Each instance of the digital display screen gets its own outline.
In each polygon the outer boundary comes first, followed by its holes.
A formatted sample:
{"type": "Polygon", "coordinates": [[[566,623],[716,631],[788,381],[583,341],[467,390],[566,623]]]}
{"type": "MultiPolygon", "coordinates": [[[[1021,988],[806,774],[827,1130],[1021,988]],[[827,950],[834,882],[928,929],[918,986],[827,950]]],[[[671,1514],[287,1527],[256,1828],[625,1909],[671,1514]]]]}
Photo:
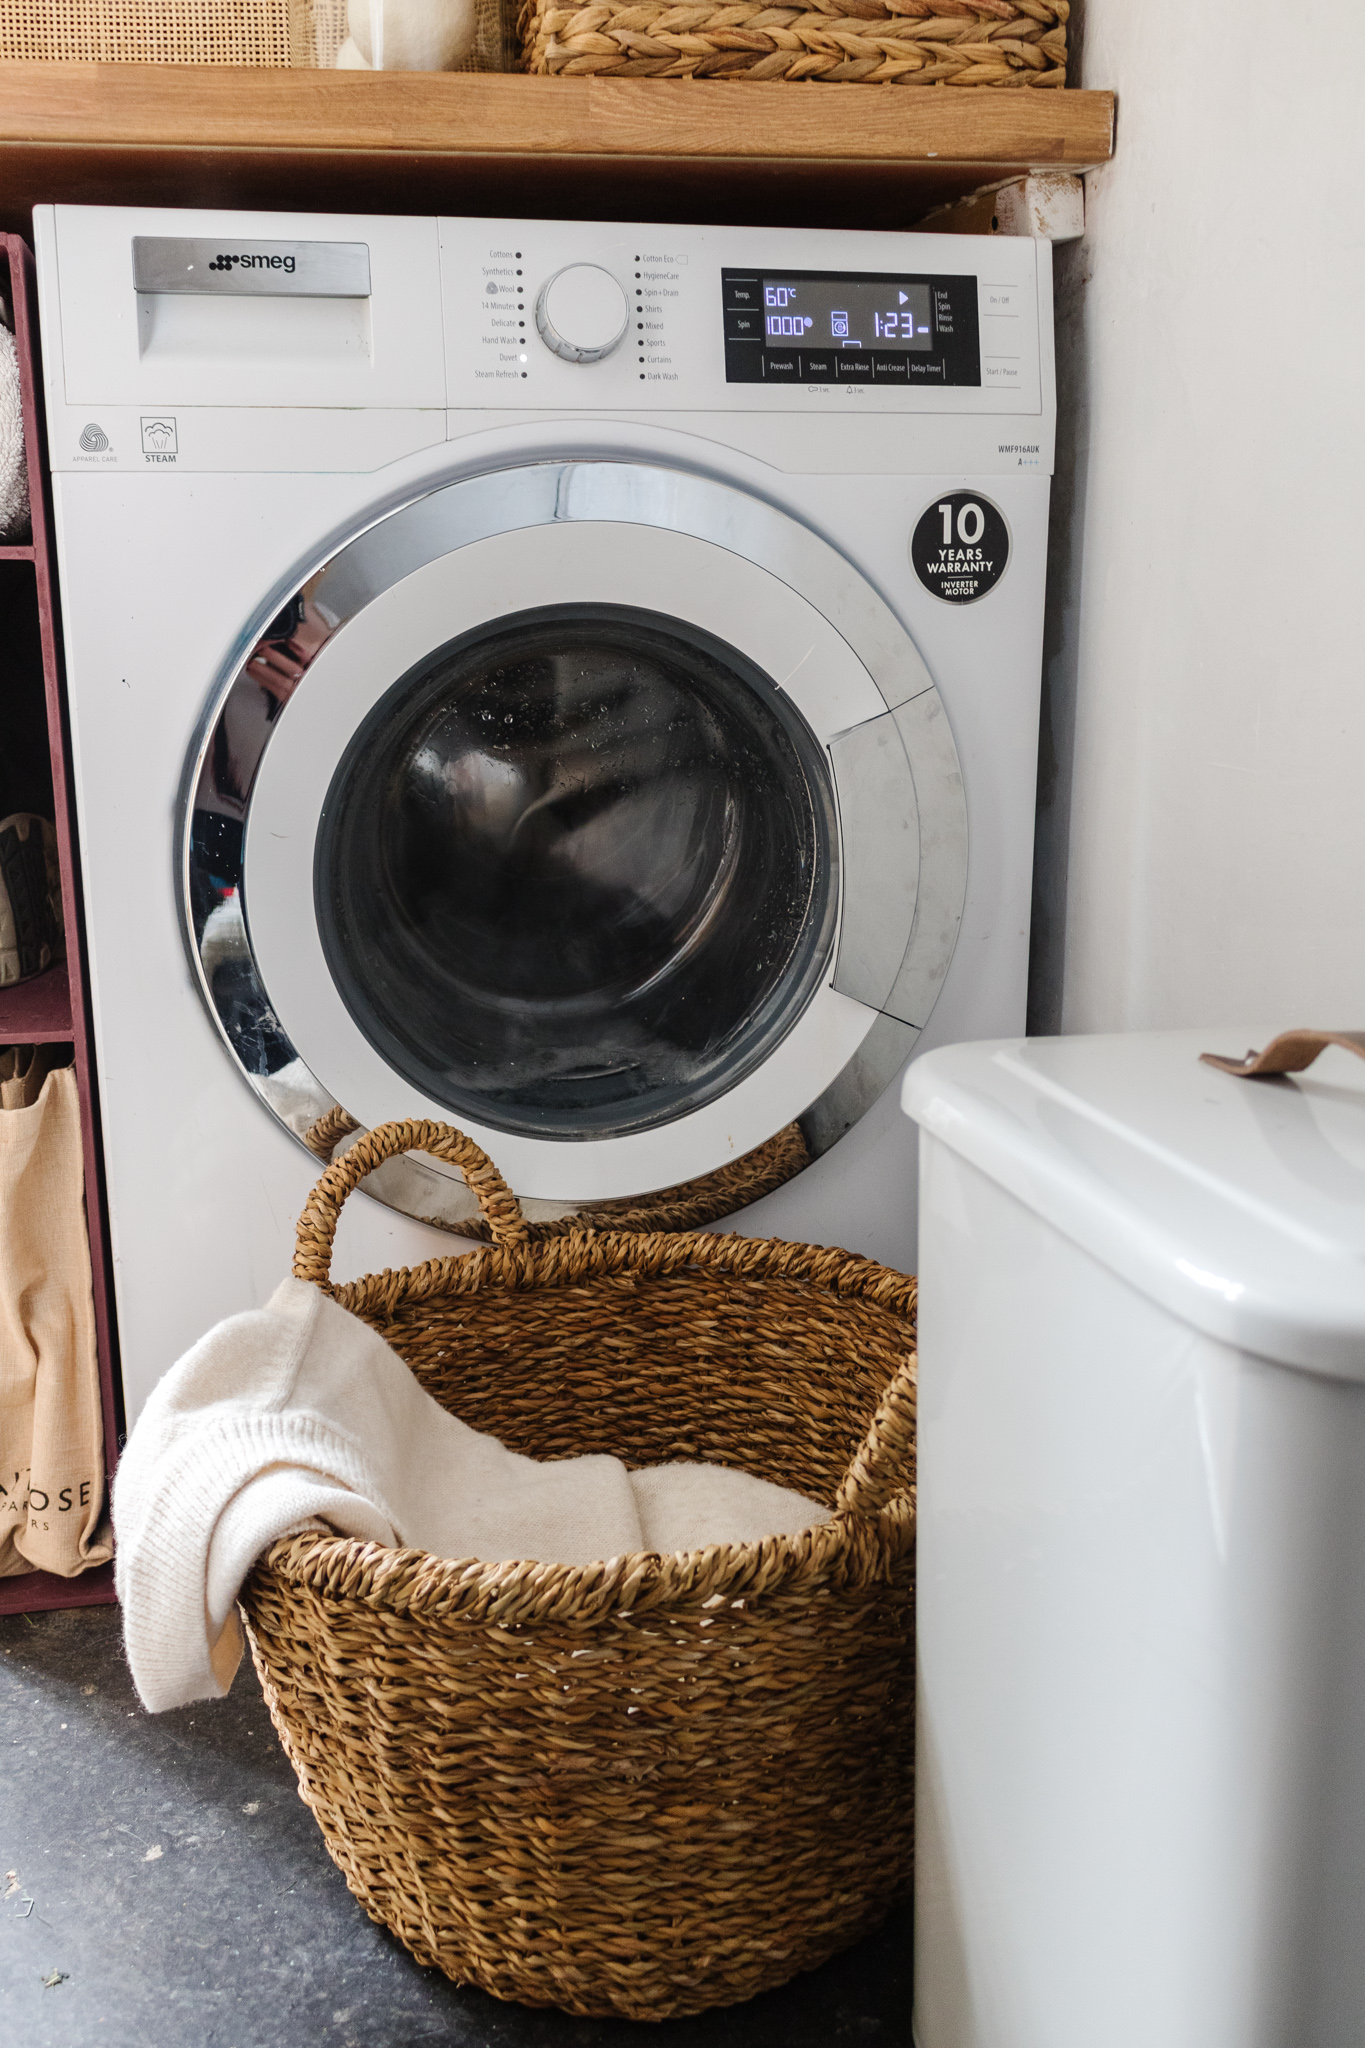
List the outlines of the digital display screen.
{"type": "Polygon", "coordinates": [[[726,382],[801,386],[820,391],[840,386],[897,389],[981,385],[977,279],[974,274],[916,275],[787,269],[723,267],[720,276],[726,382]]]}
{"type": "Polygon", "coordinates": [[[766,348],[831,347],[844,351],[859,349],[934,352],[935,338],[930,285],[921,281],[765,276],[762,280],[762,334],[766,348]]]}

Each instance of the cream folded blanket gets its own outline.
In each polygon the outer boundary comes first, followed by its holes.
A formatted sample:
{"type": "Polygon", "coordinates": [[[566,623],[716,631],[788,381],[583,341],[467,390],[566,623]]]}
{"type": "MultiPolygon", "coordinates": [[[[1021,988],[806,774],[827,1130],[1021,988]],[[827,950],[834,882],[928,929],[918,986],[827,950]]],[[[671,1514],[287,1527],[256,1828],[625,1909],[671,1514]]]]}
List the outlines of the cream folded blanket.
{"type": "Polygon", "coordinates": [[[123,1607],[126,1649],[138,1693],[152,1712],[227,1693],[243,1652],[235,1599],[252,1564],[278,1537],[320,1521],[339,1534],[425,1550],[443,1558],[581,1564],[638,1552],[670,1552],[796,1533],[828,1518],[828,1511],[792,1492],[734,1470],[702,1464],[670,1464],[630,1473],[615,1457],[591,1456],[543,1463],[514,1453],[441,1409],[384,1339],[309,1283],[289,1278],[263,1309],[231,1318],[208,1333],[162,1379],[142,1412],[120,1461],[113,1491],[117,1590],[123,1607]]]}

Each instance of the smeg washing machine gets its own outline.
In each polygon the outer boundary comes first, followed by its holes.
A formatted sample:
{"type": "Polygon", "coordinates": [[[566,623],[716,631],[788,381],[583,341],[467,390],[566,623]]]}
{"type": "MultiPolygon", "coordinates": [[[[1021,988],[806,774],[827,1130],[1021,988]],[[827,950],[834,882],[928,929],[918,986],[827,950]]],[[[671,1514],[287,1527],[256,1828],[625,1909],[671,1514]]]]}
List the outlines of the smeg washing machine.
{"type": "MultiPolygon", "coordinates": [[[[1023,1029],[1048,494],[1054,423],[1049,245],[1033,240],[697,227],[55,207],[35,215],[64,628],[126,1399],[131,1419],[161,1372],[215,1319],[263,1300],[289,1265],[294,1219],[331,1146],[392,1117],[432,1117],[470,1132],[540,1219],[696,1182],[797,1126],[810,1164],[727,1226],[849,1246],[907,1268],[914,1262],[914,1141],[890,1086],[917,1047],[1023,1029]]],[[[473,1204],[453,1171],[421,1156],[382,1167],[342,1219],[341,1272],[449,1253],[473,1204]]]]}

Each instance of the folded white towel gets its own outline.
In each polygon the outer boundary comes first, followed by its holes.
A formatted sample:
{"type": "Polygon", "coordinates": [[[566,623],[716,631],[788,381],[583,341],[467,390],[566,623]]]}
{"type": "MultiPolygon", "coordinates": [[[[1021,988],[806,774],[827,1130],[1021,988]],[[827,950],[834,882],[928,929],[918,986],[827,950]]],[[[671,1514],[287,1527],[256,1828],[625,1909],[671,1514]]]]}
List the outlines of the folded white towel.
{"type": "Polygon", "coordinates": [[[129,1661],[141,1699],[151,1712],[226,1693],[243,1652],[235,1600],[250,1566],[277,1537],[319,1521],[347,1537],[420,1548],[444,1558],[577,1564],[644,1551],[668,1551],[796,1533],[829,1517],[826,1510],[787,1490],[727,1468],[676,1463],[631,1474],[614,1457],[592,1456],[542,1463],[516,1454],[442,1410],[380,1336],[310,1284],[290,1278],[264,1308],[219,1324],[171,1369],[148,1400],[120,1461],[113,1494],[117,1582],[129,1661]]]}
{"type": "Polygon", "coordinates": [[[15,338],[8,328],[0,324],[0,540],[16,540],[28,533],[30,508],[19,366],[15,338]]]}

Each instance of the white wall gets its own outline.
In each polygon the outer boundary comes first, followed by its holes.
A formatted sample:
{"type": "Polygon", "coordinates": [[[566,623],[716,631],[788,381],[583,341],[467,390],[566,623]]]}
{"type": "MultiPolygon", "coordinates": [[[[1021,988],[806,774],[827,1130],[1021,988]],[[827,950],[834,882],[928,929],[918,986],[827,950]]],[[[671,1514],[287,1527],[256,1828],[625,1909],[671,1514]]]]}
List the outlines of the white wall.
{"type": "Polygon", "coordinates": [[[1365,119],[1365,3],[1325,0],[1293,22],[1279,0],[1086,0],[1083,83],[1119,93],[1117,156],[1088,180],[1086,240],[1059,253],[1060,373],[1073,443],[1059,462],[1046,693],[1032,1020],[1035,1029],[1083,1031],[1248,1021],[1365,1027],[1365,119]]]}

